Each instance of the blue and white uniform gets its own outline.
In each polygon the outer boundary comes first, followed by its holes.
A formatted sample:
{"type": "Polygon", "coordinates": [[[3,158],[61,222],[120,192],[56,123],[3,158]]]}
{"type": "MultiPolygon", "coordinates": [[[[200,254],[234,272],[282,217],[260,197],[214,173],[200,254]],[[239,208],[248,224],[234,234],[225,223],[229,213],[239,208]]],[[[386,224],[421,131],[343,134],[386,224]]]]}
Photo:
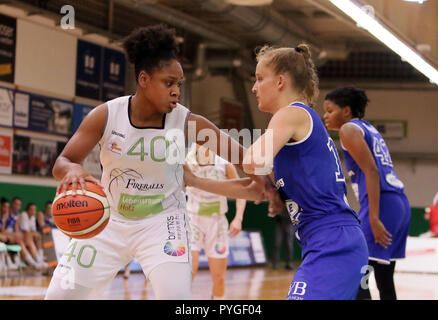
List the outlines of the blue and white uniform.
{"type": "Polygon", "coordinates": [[[347,123],[355,124],[361,131],[368,146],[372,154],[380,175],[380,204],[379,217],[385,227],[392,235],[392,244],[386,249],[379,244],[375,243],[369,220],[369,206],[365,175],[358,165],[345,148],[342,146],[346,166],[352,182],[352,187],[360,204],[359,217],[362,223],[362,229],[366,238],[370,255],[369,259],[377,261],[385,264],[389,264],[391,260],[405,258],[406,241],[409,229],[411,215],[409,202],[404,192],[404,186],[402,182],[395,173],[390,155],[384,140],[376,128],[366,121],[359,119],[354,119],[347,123]]]}
{"type": "Polygon", "coordinates": [[[278,153],[274,160],[274,171],[276,184],[282,198],[285,202],[292,221],[296,228],[296,236],[302,248],[302,262],[295,274],[287,299],[291,300],[338,299],[355,299],[363,275],[361,269],[368,264],[368,251],[364,236],[361,230],[358,216],[349,206],[346,197],[346,185],[339,158],[334,142],[329,136],[318,114],[311,108],[302,103],[296,102],[288,107],[301,108],[307,112],[311,120],[311,127],[307,136],[300,141],[286,144],[278,153]]]}

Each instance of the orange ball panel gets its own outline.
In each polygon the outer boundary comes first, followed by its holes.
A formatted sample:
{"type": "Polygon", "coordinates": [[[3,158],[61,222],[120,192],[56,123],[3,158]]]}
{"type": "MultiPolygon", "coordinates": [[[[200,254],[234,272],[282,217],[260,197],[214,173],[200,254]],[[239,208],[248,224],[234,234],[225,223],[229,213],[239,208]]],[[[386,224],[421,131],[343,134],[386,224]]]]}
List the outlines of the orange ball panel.
{"type": "MultiPolygon", "coordinates": [[[[85,234],[79,235],[72,235],[67,233],[72,232],[79,232],[91,228],[102,219],[105,211],[105,206],[108,206],[107,200],[102,203],[97,196],[106,197],[102,189],[94,183],[86,182],[87,191],[92,192],[93,194],[85,195],[83,195],[80,190],[76,195],[68,195],[58,199],[52,203],[52,213],[54,221],[60,230],[70,237],[80,239],[90,238],[96,235],[102,231],[108,223],[109,219],[107,219],[97,228],[85,234]],[[92,195],[96,193],[95,197],[92,195]]],[[[71,183],[68,187],[67,191],[72,189],[71,183]]]]}
{"type": "Polygon", "coordinates": [[[105,228],[109,221],[109,219],[106,219],[98,228],[86,234],[82,235],[76,235],[74,236],[66,234],[70,237],[78,239],[85,239],[93,237],[98,234],[105,228]]]}

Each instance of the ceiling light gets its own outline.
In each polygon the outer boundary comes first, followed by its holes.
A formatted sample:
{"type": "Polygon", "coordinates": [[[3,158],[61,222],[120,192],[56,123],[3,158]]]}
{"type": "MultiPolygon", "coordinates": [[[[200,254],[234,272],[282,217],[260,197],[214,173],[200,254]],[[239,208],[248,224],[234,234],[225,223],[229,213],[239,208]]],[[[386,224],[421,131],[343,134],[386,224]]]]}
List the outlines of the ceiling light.
{"type": "Polygon", "coordinates": [[[421,4],[424,2],[428,1],[426,0],[405,0],[403,1],[410,2],[415,2],[421,4]]]}
{"type": "Polygon", "coordinates": [[[415,68],[426,76],[433,83],[438,84],[438,70],[427,62],[417,53],[399,39],[385,27],[381,24],[371,15],[370,15],[357,4],[354,3],[350,0],[329,0],[333,4],[357,22],[356,23],[369,32],[375,37],[400,56],[405,61],[411,64],[415,68]]]}
{"type": "Polygon", "coordinates": [[[230,4],[244,6],[261,6],[268,5],[272,4],[273,0],[226,0],[224,1],[230,4]]]}

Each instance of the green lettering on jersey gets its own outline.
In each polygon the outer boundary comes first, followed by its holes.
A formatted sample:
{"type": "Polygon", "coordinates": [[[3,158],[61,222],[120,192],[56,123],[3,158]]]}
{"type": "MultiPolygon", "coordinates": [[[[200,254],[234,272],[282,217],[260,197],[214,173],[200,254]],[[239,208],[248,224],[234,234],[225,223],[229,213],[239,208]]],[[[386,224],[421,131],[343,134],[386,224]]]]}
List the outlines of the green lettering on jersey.
{"type": "Polygon", "coordinates": [[[122,215],[128,218],[142,218],[147,216],[151,214],[155,214],[160,213],[163,209],[162,201],[165,199],[165,195],[154,195],[150,196],[132,195],[121,193],[118,205],[118,212],[122,215]]]}
{"type": "Polygon", "coordinates": [[[127,155],[134,156],[140,155],[141,162],[142,161],[144,161],[144,157],[148,155],[148,154],[144,152],[144,138],[142,137],[134,143],[134,145],[128,150],[127,155]],[[140,146],[140,152],[135,152],[135,150],[139,144],[140,146]]]}
{"type": "MultiPolygon", "coordinates": [[[[165,161],[168,155],[168,153],[169,141],[164,138],[166,137],[162,136],[155,136],[155,137],[151,139],[150,144],[150,156],[153,161],[157,162],[161,162],[165,161]],[[156,142],[159,140],[163,140],[165,143],[166,152],[163,158],[158,158],[158,155],[155,154],[155,148],[156,142]]],[[[144,162],[145,156],[149,155],[145,150],[145,146],[144,137],[141,137],[130,147],[127,153],[127,155],[132,156],[140,156],[140,160],[144,162]]]]}
{"type": "Polygon", "coordinates": [[[158,162],[162,162],[166,160],[168,153],[169,141],[166,140],[164,136],[155,136],[151,141],[150,149],[151,151],[151,159],[154,161],[158,162]],[[166,145],[166,153],[164,158],[160,159],[156,158],[155,155],[155,142],[160,139],[160,140],[164,140],[166,145]]]}

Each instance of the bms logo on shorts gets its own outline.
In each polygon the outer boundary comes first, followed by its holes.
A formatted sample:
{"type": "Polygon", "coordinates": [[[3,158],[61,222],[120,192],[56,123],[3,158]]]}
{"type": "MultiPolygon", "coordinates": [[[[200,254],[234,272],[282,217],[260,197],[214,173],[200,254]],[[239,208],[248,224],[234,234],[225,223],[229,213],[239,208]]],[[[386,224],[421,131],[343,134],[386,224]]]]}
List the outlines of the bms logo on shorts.
{"type": "Polygon", "coordinates": [[[185,254],[186,250],[184,244],[181,240],[182,240],[182,222],[180,221],[181,217],[178,215],[169,215],[167,218],[167,227],[168,233],[167,242],[165,243],[164,250],[165,253],[171,256],[180,256],[185,254]]]}
{"type": "Polygon", "coordinates": [[[184,255],[186,250],[184,245],[183,243],[179,243],[175,249],[171,241],[167,241],[164,247],[164,251],[167,255],[174,256],[180,256],[184,255]]]}
{"type": "Polygon", "coordinates": [[[226,248],[225,244],[221,243],[216,243],[215,247],[215,251],[219,254],[224,254],[226,252],[226,248]]]}

